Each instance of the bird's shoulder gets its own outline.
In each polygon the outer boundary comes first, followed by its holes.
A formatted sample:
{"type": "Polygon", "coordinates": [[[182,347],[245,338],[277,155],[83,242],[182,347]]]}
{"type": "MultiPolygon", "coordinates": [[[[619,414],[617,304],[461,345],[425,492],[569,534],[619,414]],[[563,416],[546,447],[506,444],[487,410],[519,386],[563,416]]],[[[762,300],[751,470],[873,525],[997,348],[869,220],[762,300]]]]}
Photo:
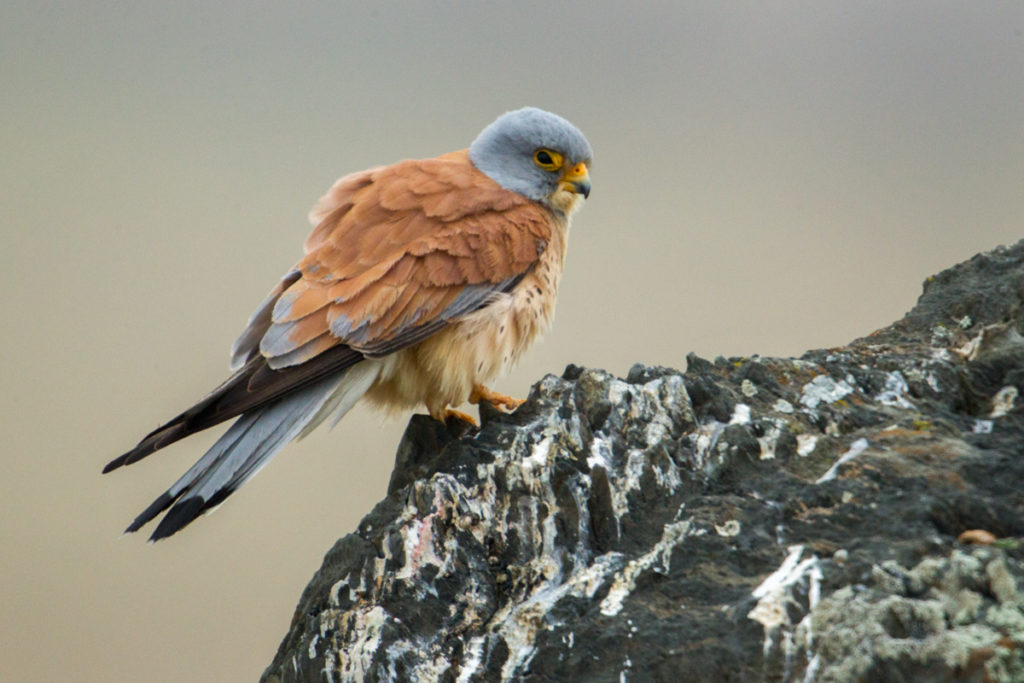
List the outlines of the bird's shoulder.
{"type": "Polygon", "coordinates": [[[525,197],[503,188],[473,166],[464,150],[432,159],[404,161],[341,178],[320,201],[312,214],[319,221],[306,243],[306,254],[276,293],[265,320],[244,335],[246,339],[260,337],[259,348],[273,368],[302,363],[341,342],[364,353],[383,354],[419,340],[484,304],[493,293],[510,289],[538,262],[558,225],[548,209],[525,197]]]}
{"type": "Polygon", "coordinates": [[[527,269],[550,241],[558,222],[549,209],[524,196],[500,186],[472,164],[465,149],[429,159],[408,160],[342,177],[320,200],[310,215],[317,222],[305,245],[306,256],[296,266],[306,284],[325,283],[368,277],[376,281],[384,271],[395,271],[395,275],[412,275],[435,286],[451,286],[502,281],[527,269]]]}
{"type": "MultiPolygon", "coordinates": [[[[497,226],[523,228],[532,233],[544,233],[550,228],[553,218],[549,209],[518,193],[502,187],[472,164],[466,149],[427,159],[408,159],[386,166],[380,166],[343,176],[319,199],[308,214],[314,229],[304,244],[308,254],[332,239],[347,239],[350,233],[407,221],[417,223],[421,229],[450,227],[484,229],[497,226]]],[[[411,233],[391,229],[388,241],[393,242],[411,233]]]]}

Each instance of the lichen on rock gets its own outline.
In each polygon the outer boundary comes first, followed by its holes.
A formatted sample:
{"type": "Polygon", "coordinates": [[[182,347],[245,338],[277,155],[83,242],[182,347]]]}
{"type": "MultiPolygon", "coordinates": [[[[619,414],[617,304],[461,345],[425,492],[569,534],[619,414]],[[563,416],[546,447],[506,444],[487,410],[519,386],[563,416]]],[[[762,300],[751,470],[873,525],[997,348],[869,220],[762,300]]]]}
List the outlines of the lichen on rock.
{"type": "Polygon", "coordinates": [[[264,676],[264,681],[425,680],[1021,680],[1024,669],[1024,549],[1024,413],[1016,397],[1024,387],[1024,242],[976,257],[929,279],[917,305],[901,321],[841,348],[812,351],[799,358],[688,358],[686,371],[637,365],[623,379],[601,370],[569,366],[562,375],[542,378],[515,414],[484,409],[480,429],[413,416],[398,450],[389,492],[355,531],[337,542],[302,595],[291,628],[264,676]],[[995,544],[966,546],[961,541],[996,538],[995,544]]]}

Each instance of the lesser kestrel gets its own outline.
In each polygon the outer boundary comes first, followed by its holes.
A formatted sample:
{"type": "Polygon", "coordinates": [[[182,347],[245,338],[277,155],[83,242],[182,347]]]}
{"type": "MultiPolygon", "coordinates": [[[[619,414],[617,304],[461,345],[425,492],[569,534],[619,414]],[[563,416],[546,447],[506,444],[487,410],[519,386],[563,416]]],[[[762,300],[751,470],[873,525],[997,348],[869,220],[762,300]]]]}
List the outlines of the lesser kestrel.
{"type": "Polygon", "coordinates": [[[550,326],[566,250],[570,218],[590,191],[591,146],[581,132],[565,119],[540,109],[526,108],[506,113],[484,129],[469,148],[430,159],[405,161],[345,176],[336,182],[309,213],[315,228],[305,243],[305,254],[258,307],[231,352],[232,375],[203,400],[146,436],[136,447],[107,464],[104,473],[132,463],[177,440],[232,418],[239,418],[191,468],[132,522],[126,531],[136,531],[169,507],[150,540],[168,537],[232,494],[290,440],[303,436],[325,420],[338,421],[360,398],[385,407],[408,408],[424,404],[432,417],[442,420],[456,413],[449,407],[484,400],[512,409],[518,402],[484,387],[519,358],[525,349],[550,326]]]}

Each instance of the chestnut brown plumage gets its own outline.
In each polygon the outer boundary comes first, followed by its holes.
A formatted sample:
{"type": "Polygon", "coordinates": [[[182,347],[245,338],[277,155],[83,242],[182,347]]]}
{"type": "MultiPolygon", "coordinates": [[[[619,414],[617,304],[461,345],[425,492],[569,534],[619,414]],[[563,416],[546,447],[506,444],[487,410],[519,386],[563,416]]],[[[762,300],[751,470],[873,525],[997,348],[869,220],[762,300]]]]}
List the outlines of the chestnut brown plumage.
{"type": "Polygon", "coordinates": [[[363,396],[381,407],[403,408],[425,405],[432,416],[442,420],[455,412],[449,408],[468,400],[490,400],[510,408],[517,403],[483,386],[507,368],[550,324],[566,249],[569,218],[589,191],[590,148],[583,135],[563,118],[529,107],[505,114],[487,128],[470,148],[431,159],[406,161],[342,177],[319,201],[309,215],[315,227],[305,244],[306,254],[261,303],[232,350],[232,376],[200,402],[145,437],[135,448],[107,464],[104,473],[130,464],[175,441],[229,419],[241,416],[211,449],[127,528],[133,532],[170,507],[151,540],[167,537],[228,496],[257,471],[287,442],[303,435],[329,417],[338,420],[363,396]]]}

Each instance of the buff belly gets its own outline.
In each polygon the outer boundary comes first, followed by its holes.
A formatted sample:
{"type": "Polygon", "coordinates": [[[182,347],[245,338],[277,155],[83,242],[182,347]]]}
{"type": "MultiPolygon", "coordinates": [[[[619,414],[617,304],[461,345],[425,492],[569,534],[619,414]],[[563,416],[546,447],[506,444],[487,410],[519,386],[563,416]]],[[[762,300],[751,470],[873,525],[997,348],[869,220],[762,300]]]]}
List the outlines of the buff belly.
{"type": "Polygon", "coordinates": [[[548,330],[553,318],[562,254],[557,254],[558,258],[543,259],[536,270],[524,279],[513,292],[499,296],[490,304],[422,342],[378,361],[381,371],[365,396],[379,406],[399,409],[414,408],[424,404],[433,416],[440,417],[448,406],[456,406],[466,401],[475,385],[488,383],[508,370],[534,341],[548,330]]]}

